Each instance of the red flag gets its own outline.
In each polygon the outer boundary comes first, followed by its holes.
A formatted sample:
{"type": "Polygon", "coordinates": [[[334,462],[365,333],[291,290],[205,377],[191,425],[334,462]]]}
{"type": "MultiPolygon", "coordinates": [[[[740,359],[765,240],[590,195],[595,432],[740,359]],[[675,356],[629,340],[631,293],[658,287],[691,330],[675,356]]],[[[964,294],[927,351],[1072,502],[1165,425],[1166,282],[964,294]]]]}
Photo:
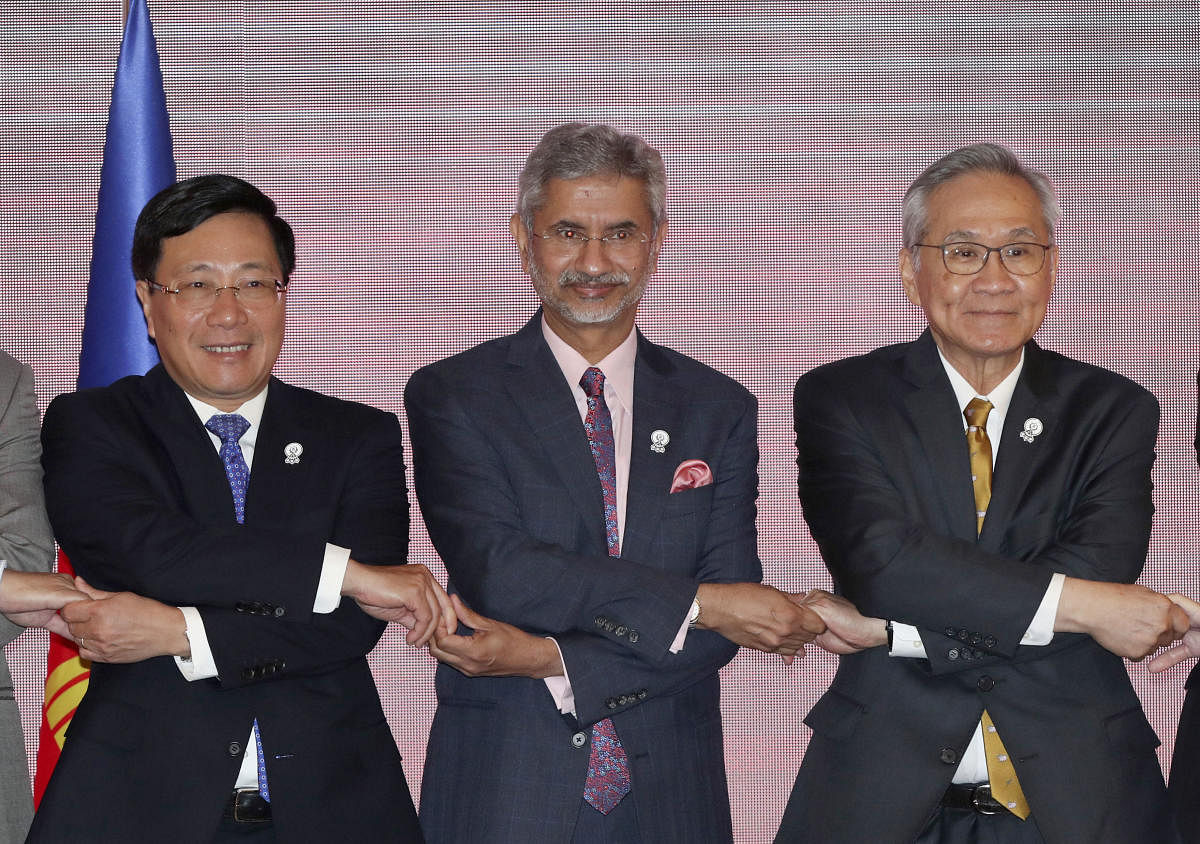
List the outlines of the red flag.
{"type": "MultiPolygon", "coordinates": [[[[142,312],[136,298],[130,260],[133,231],[138,213],[155,193],[175,182],[175,168],[160,67],[146,0],[130,0],[116,71],[106,133],[78,379],[79,388],[105,386],[126,375],[144,373],[158,361],[156,349],[149,340],[142,312]]],[[[62,747],[69,723],[87,688],[90,671],[73,643],[52,633],[47,659],[47,674],[34,789],[35,806],[39,805],[62,747]]],[[[70,574],[74,573],[68,560],[60,551],[57,570],[70,574]]]]}

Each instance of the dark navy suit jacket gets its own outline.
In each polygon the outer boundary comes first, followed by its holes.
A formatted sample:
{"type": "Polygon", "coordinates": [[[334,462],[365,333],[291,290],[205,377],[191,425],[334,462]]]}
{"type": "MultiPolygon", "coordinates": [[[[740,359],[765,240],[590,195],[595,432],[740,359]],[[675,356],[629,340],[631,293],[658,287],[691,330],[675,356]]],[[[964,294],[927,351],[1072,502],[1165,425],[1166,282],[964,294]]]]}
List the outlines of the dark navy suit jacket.
{"type": "Polygon", "coordinates": [[[1081,634],[1057,634],[1047,647],[1019,645],[1055,571],[1091,580],[1133,583],[1144,564],[1153,512],[1150,477],[1158,420],[1158,403],[1147,391],[1123,377],[1026,344],[1024,365],[1005,420],[986,520],[978,537],[968,455],[959,406],[928,331],[917,340],[821,367],[801,377],[794,391],[800,494],[807,522],[839,589],[865,614],[917,625],[929,659],[892,658],[882,646],[842,658],[834,682],[805,719],[814,731],[777,839],[790,842],[911,842],[934,812],[986,706],[1009,752],[1040,832],[1048,844],[1136,844],[1174,840],[1153,733],[1121,659],[1081,634]],[[1040,419],[1043,431],[1027,440],[1021,436],[1028,419],[1040,419]]]}
{"type": "Polygon", "coordinates": [[[365,658],[385,628],[348,600],[330,615],[311,612],[326,541],[341,545],[362,562],[398,564],[406,561],[408,518],[400,426],[393,415],[270,380],[241,526],[237,524],[223,464],[185,395],[160,366],[145,376],[122,379],[110,387],[63,395],[52,401],[44,419],[43,442],[47,506],[58,538],[78,573],[99,589],[128,590],[169,604],[199,606],[221,679],[186,682],[170,656],[124,665],[96,664],[31,833],[30,841],[211,841],[236,778],[253,718],[260,720],[277,835],[284,841],[369,840],[411,842],[421,838],[399,758],[365,658]],[[304,447],[299,463],[284,462],[284,446],[295,441],[304,447]]]}
{"type": "Polygon", "coordinates": [[[478,611],[540,635],[554,635],[562,650],[575,696],[576,718],[560,715],[543,681],[523,678],[469,678],[444,665],[437,672],[438,710],[432,727],[422,789],[421,822],[432,843],[569,841],[579,812],[590,751],[590,725],[611,716],[631,761],[632,787],[644,841],[728,842],[732,836],[723,754],[717,670],[733,657],[737,647],[712,632],[692,630],[681,653],[668,653],[701,581],[759,581],[755,525],[757,481],[756,402],[746,390],[724,375],[639,336],[634,385],[632,450],[624,540],[620,558],[607,557],[601,486],[573,395],[541,333],[539,312],[522,330],[417,371],[405,389],[417,495],[431,538],[449,570],[451,585],[478,611]],[[680,461],[696,458],[709,463],[715,483],[671,495],[671,481],[680,461]],[[651,451],[651,432],[662,429],[671,436],[664,454],[651,451]]]}

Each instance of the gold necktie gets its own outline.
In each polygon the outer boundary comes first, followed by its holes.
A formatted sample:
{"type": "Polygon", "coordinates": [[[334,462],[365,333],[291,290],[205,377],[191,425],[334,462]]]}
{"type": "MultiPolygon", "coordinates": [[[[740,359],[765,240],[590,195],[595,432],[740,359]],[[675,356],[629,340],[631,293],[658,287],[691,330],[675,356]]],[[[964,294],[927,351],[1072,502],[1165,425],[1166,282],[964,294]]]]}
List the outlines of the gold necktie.
{"type": "MultiPolygon", "coordinates": [[[[967,435],[977,518],[977,532],[981,531],[991,496],[992,466],[992,449],[986,429],[986,422],[993,405],[984,399],[973,398],[963,412],[968,424],[967,435]]],[[[986,708],[980,717],[992,796],[1023,821],[1030,813],[1030,808],[1016,775],[1015,768],[986,708]]]]}

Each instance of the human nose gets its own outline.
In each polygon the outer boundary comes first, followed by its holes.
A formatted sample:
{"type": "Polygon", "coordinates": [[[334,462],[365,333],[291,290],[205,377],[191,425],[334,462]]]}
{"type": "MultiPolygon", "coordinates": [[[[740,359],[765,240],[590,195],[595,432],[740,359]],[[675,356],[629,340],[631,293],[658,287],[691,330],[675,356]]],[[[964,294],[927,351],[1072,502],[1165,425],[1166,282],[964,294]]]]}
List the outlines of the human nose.
{"type": "Polygon", "coordinates": [[[577,269],[594,275],[606,272],[611,269],[613,265],[608,251],[606,242],[600,237],[592,237],[585,240],[576,257],[575,262],[577,269]]]}
{"type": "Polygon", "coordinates": [[[246,310],[236,295],[238,290],[236,286],[229,285],[216,288],[214,292],[214,299],[208,310],[207,318],[210,324],[227,324],[232,325],[239,324],[247,319],[246,310]]]}
{"type": "Polygon", "coordinates": [[[975,285],[991,292],[1007,292],[1015,288],[1017,282],[1012,273],[1004,266],[999,248],[990,248],[986,253],[983,267],[976,274],[975,285]]]}

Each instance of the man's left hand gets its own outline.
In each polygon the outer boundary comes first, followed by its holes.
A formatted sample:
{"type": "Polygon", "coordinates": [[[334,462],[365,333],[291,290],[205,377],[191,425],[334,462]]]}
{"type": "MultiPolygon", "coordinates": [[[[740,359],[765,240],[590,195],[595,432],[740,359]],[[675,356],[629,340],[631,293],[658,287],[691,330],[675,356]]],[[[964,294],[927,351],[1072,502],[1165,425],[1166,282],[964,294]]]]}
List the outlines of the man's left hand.
{"type": "Polygon", "coordinates": [[[457,595],[452,595],[453,608],[458,618],[473,630],[472,634],[465,636],[444,633],[439,627],[429,645],[429,650],[434,657],[470,677],[487,676],[522,676],[537,679],[563,675],[565,671],[556,646],[551,640],[525,632],[514,626],[479,615],[466,606],[457,595]]]}
{"type": "Polygon", "coordinates": [[[852,603],[845,598],[820,589],[814,589],[803,595],[788,595],[796,602],[815,611],[827,625],[826,631],[815,638],[814,643],[831,654],[850,654],[869,648],[887,644],[886,628],[884,619],[863,616],[852,603]]]}
{"type": "Polygon", "coordinates": [[[94,588],[77,576],[76,587],[94,600],[69,604],[60,613],[69,625],[71,635],[79,645],[81,657],[95,662],[116,663],[132,663],[159,656],[190,657],[190,647],[186,635],[186,624],[183,614],[178,608],[128,592],[108,592],[94,588]]]}

